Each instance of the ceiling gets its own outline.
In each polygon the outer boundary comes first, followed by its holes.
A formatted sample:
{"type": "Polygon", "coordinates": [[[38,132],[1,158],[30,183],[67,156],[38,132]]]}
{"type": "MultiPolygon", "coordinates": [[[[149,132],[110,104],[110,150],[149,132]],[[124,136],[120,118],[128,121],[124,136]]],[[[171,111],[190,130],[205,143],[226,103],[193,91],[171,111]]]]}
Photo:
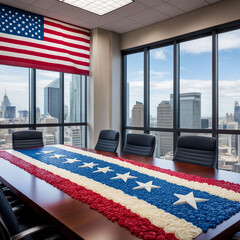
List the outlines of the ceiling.
{"type": "Polygon", "coordinates": [[[0,3],[4,4],[42,15],[57,19],[69,23],[90,29],[101,28],[116,32],[121,34],[127,32],[171,18],[199,8],[201,8],[220,1],[221,0],[135,0],[133,3],[107,14],[100,16],[72,6],[59,2],[56,0],[0,0],[0,3]]]}

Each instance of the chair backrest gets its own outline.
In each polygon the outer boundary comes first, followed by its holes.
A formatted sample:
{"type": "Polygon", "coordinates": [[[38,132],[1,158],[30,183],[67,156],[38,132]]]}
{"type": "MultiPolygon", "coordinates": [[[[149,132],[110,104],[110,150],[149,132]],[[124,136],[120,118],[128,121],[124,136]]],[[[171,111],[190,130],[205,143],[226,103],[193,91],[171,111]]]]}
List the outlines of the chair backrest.
{"type": "Polygon", "coordinates": [[[14,213],[10,205],[2,191],[1,189],[0,192],[0,213],[1,219],[5,225],[11,237],[12,236],[16,234],[19,233],[19,227],[18,222],[14,213]]]}
{"type": "Polygon", "coordinates": [[[42,132],[38,131],[31,130],[27,131],[21,131],[13,132],[12,137],[12,143],[13,149],[20,149],[38,147],[43,147],[43,141],[42,132]]]}
{"type": "Polygon", "coordinates": [[[197,136],[180,136],[177,142],[177,146],[174,157],[173,156],[173,161],[178,161],[182,162],[195,164],[209,167],[213,167],[215,166],[216,156],[216,138],[211,137],[197,136]]]}
{"type": "Polygon", "coordinates": [[[125,146],[123,150],[123,153],[127,154],[131,154],[144,156],[148,156],[152,157],[155,149],[155,140],[156,142],[155,136],[147,134],[128,134],[127,136],[127,140],[125,146]]]}
{"type": "Polygon", "coordinates": [[[102,130],[99,135],[98,141],[95,147],[95,150],[107,151],[108,152],[113,152],[115,153],[117,149],[119,141],[119,132],[118,132],[114,130],[102,130]]]}
{"type": "Polygon", "coordinates": [[[2,219],[1,220],[1,215],[0,218],[0,239],[3,240],[8,240],[10,239],[10,235],[2,219]]]}

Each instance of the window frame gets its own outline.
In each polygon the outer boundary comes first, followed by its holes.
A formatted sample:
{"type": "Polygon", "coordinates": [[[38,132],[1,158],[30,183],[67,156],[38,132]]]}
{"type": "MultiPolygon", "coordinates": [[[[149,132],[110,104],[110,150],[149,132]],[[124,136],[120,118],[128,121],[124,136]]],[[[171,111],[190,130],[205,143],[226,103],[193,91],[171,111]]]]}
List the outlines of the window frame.
{"type": "Polygon", "coordinates": [[[84,134],[85,136],[84,143],[85,143],[83,147],[87,148],[87,107],[88,103],[87,99],[88,99],[87,95],[88,81],[88,76],[84,76],[85,85],[84,88],[85,97],[84,95],[85,109],[84,107],[85,115],[85,121],[73,123],[65,123],[64,120],[64,74],[63,72],[59,72],[60,76],[60,87],[62,91],[61,92],[62,96],[61,97],[61,110],[62,112],[61,119],[60,123],[37,123],[36,118],[36,80],[37,82],[36,75],[36,70],[38,69],[29,68],[29,123],[27,124],[4,124],[0,125],[0,129],[15,129],[21,131],[21,129],[26,128],[30,130],[35,130],[40,127],[59,127],[60,129],[60,144],[64,144],[64,127],[69,126],[85,126],[84,134]]]}
{"type": "MultiPolygon", "coordinates": [[[[190,33],[156,42],[124,50],[121,51],[122,59],[122,136],[121,149],[123,149],[126,137],[126,130],[142,130],[148,134],[152,131],[157,132],[173,132],[173,152],[175,152],[177,140],[181,133],[208,133],[217,138],[217,145],[218,143],[218,135],[223,134],[231,134],[238,135],[240,134],[240,130],[220,129],[218,127],[218,96],[219,92],[218,85],[218,34],[235,30],[240,29],[240,20],[236,21],[190,33]],[[212,129],[200,129],[180,128],[180,98],[180,47],[180,43],[208,36],[211,36],[212,40],[212,129]],[[150,99],[149,92],[149,86],[150,82],[149,73],[150,66],[149,65],[149,50],[164,47],[169,45],[173,45],[173,111],[173,128],[162,128],[150,127],[149,120],[149,112],[150,108],[149,103],[150,99]],[[144,127],[133,127],[126,125],[126,107],[125,109],[127,93],[126,92],[126,55],[136,53],[141,51],[144,53],[144,127]]],[[[217,151],[217,159],[218,157],[218,149],[217,151]]]]}

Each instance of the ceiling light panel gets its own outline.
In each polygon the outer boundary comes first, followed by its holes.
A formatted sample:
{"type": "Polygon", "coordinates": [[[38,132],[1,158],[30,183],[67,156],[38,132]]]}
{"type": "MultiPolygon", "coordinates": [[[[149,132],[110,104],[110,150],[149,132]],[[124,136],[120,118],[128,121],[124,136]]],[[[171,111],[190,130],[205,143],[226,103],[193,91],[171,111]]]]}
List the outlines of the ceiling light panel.
{"type": "Polygon", "coordinates": [[[57,1],[72,5],[79,8],[86,10],[99,15],[103,15],[110,12],[129,4],[133,2],[133,0],[59,0],[57,1]]]}

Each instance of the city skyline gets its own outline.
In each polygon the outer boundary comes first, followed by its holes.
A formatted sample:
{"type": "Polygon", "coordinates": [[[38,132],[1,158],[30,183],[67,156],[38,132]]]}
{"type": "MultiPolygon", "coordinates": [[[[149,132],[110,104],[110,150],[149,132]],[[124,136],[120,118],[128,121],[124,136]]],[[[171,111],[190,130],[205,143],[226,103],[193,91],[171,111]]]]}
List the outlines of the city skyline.
{"type": "MultiPolygon", "coordinates": [[[[184,42],[180,44],[180,93],[195,92],[200,92],[202,96],[202,102],[201,115],[207,118],[211,117],[212,111],[212,53],[212,45],[211,37],[206,37],[198,39],[184,42]]],[[[219,59],[218,64],[219,74],[219,117],[222,118],[228,113],[234,113],[234,100],[240,101],[239,93],[240,89],[240,69],[238,66],[240,51],[240,30],[236,30],[231,32],[223,33],[218,35],[219,43],[219,59]]],[[[150,114],[153,118],[157,116],[156,106],[163,100],[171,100],[167,98],[173,91],[173,46],[168,46],[161,48],[150,50],[150,114]]],[[[127,55],[127,82],[129,85],[129,108],[131,110],[136,101],[143,102],[143,52],[127,55]]]]}

